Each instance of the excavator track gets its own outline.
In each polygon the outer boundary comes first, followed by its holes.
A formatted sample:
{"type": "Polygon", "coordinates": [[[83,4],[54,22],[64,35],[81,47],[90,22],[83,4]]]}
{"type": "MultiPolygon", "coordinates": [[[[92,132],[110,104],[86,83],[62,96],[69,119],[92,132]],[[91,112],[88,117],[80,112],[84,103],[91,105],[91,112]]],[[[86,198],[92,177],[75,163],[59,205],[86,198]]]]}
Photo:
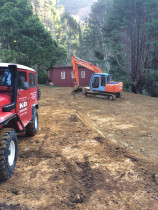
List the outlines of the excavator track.
{"type": "Polygon", "coordinates": [[[83,93],[84,95],[85,93],[85,96],[89,97],[93,97],[106,99],[115,100],[116,99],[116,95],[111,93],[101,92],[97,91],[93,91],[87,88],[84,88],[83,93]]]}

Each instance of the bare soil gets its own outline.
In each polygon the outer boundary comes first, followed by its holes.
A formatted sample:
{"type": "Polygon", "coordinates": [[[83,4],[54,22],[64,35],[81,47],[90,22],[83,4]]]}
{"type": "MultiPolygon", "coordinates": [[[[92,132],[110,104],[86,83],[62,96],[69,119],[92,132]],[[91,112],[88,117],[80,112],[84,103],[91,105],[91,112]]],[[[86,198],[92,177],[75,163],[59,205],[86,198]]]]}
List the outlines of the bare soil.
{"type": "Polygon", "coordinates": [[[55,209],[102,210],[107,209],[111,210],[116,209],[141,209],[145,210],[150,209],[154,210],[158,209],[158,107],[158,98],[153,98],[124,92],[123,97],[112,101],[106,99],[86,97],[81,94],[72,94],[72,88],[63,88],[41,87],[42,95],[39,105],[39,132],[35,137],[29,138],[22,135],[18,135],[19,145],[19,153],[18,160],[15,172],[11,179],[5,182],[0,182],[0,209],[4,210],[19,209],[46,209],[51,210],[55,209]]]}

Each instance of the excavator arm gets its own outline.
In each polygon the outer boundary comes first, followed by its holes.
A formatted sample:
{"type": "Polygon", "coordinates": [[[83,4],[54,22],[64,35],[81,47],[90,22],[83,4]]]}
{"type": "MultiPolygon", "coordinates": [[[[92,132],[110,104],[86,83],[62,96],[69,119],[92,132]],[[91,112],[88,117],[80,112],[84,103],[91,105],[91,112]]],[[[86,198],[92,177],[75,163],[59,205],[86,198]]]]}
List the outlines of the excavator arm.
{"type": "Polygon", "coordinates": [[[79,78],[78,69],[78,65],[80,65],[96,73],[102,73],[102,70],[98,67],[93,64],[83,60],[74,56],[72,57],[73,71],[75,76],[75,80],[74,84],[75,88],[78,88],[79,86],[79,78]]]}

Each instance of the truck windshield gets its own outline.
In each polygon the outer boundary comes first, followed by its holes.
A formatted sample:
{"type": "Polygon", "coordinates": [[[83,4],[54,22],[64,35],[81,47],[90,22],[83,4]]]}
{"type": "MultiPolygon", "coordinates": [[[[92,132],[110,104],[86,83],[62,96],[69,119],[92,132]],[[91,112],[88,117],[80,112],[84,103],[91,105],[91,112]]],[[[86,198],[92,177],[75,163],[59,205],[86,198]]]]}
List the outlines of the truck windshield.
{"type": "Polygon", "coordinates": [[[12,84],[12,71],[8,68],[0,68],[0,86],[11,86],[12,84]]]}

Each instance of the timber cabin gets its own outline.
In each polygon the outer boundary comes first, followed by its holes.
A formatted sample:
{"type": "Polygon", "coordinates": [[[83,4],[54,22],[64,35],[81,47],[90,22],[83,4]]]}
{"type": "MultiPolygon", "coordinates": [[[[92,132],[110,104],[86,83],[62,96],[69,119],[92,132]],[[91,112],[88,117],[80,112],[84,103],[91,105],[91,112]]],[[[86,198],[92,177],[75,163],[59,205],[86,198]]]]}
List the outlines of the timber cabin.
{"type": "MultiPolygon", "coordinates": [[[[73,67],[71,66],[53,66],[48,69],[47,68],[48,76],[48,81],[53,83],[55,85],[53,86],[66,87],[73,87],[74,85],[74,78],[73,67]]],[[[90,79],[93,73],[93,72],[86,68],[79,66],[79,82],[80,86],[89,86],[90,79]]]]}

